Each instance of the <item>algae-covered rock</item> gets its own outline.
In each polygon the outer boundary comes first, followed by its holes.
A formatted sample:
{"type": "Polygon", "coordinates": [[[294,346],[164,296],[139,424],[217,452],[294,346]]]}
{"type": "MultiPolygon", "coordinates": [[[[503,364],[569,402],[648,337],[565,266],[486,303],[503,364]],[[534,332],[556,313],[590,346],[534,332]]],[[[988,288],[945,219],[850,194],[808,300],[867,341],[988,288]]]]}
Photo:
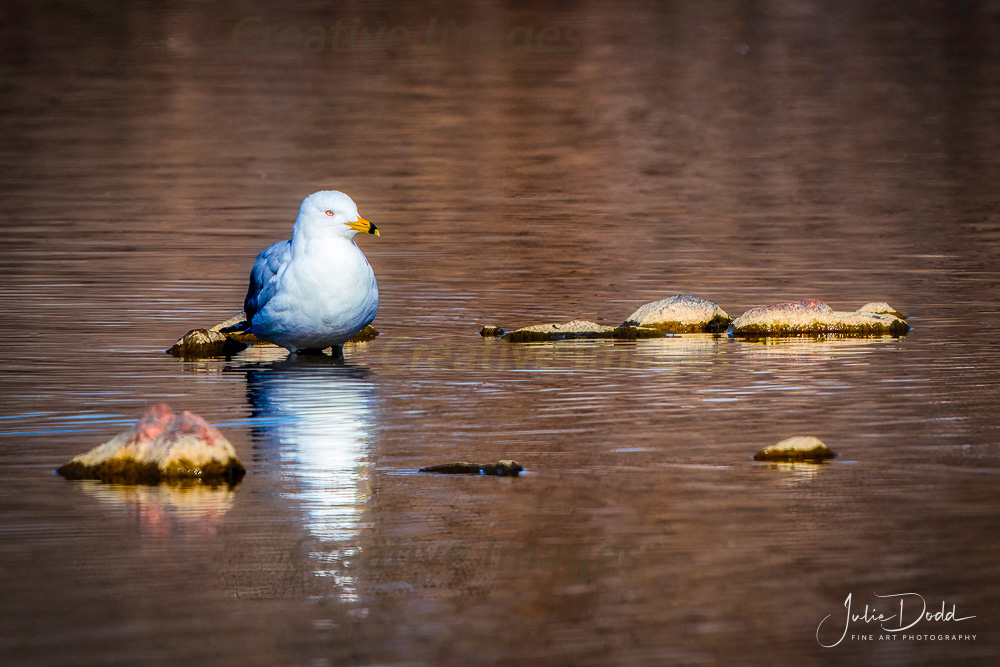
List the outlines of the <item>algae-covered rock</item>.
{"type": "Polygon", "coordinates": [[[485,325],[479,332],[480,335],[485,338],[490,337],[502,337],[507,332],[499,326],[489,325],[485,325]]]}
{"type": "Polygon", "coordinates": [[[419,472],[446,474],[466,474],[508,476],[517,476],[525,469],[514,460],[502,460],[495,464],[481,464],[462,462],[438,465],[420,468],[419,472]]]}
{"type": "Polygon", "coordinates": [[[612,338],[615,328],[584,320],[574,320],[566,323],[555,323],[535,325],[522,328],[504,335],[503,339],[512,342],[522,342],[545,341],[582,338],[612,338]]]}
{"type": "Polygon", "coordinates": [[[235,340],[217,330],[195,329],[188,332],[177,341],[166,352],[172,355],[188,359],[221,356],[230,356],[239,352],[246,348],[247,344],[235,340]]]}
{"type": "Polygon", "coordinates": [[[864,313],[887,314],[892,315],[903,320],[907,320],[907,316],[902,314],[885,302],[870,302],[858,309],[857,313],[864,313]]]}
{"type": "Polygon", "coordinates": [[[893,314],[855,311],[851,312],[837,312],[820,300],[804,299],[799,301],[751,308],[733,321],[728,331],[734,337],[754,337],[833,334],[851,336],[903,336],[910,330],[909,324],[893,314]]]}
{"type": "Polygon", "coordinates": [[[631,340],[653,338],[662,338],[667,335],[661,330],[649,327],[633,326],[627,324],[623,324],[612,331],[611,338],[618,340],[631,340]]]}
{"type": "Polygon", "coordinates": [[[766,447],[755,454],[753,458],[758,461],[783,462],[821,462],[835,457],[836,453],[831,450],[818,438],[811,436],[795,436],[766,447]]]}
{"type": "Polygon", "coordinates": [[[624,325],[617,327],[607,326],[584,320],[572,320],[574,321],[559,324],[555,323],[529,326],[502,335],[503,339],[509,342],[527,342],[550,341],[569,339],[608,339],[631,340],[643,338],[660,338],[664,336],[663,332],[652,328],[624,325]]]}
{"type": "Polygon", "coordinates": [[[690,295],[681,294],[643,305],[627,318],[623,326],[652,328],[664,333],[715,333],[724,331],[732,321],[728,314],[714,302],[690,295]]]}
{"type": "Polygon", "coordinates": [[[378,337],[380,334],[372,325],[366,325],[365,327],[346,342],[353,343],[357,343],[371,341],[378,337]]]}
{"type": "MultiPolygon", "coordinates": [[[[187,359],[193,359],[220,356],[231,356],[251,346],[258,347],[276,347],[274,344],[259,338],[250,332],[246,314],[242,311],[208,329],[195,329],[187,333],[165,352],[187,359]]],[[[354,343],[371,341],[381,334],[373,327],[368,325],[348,341],[354,343]]]]}
{"type": "Polygon", "coordinates": [[[238,483],[245,474],[245,469],[237,457],[233,445],[216,429],[199,416],[190,412],[173,413],[167,405],[159,404],[151,407],[132,428],[84,454],[78,456],[57,470],[59,474],[70,479],[97,479],[111,483],[134,484],[182,483],[191,481],[211,484],[238,483]]]}
{"type": "Polygon", "coordinates": [[[242,311],[223,321],[211,328],[210,331],[218,331],[222,333],[232,340],[247,346],[273,346],[274,344],[254,336],[250,331],[250,325],[246,317],[245,312],[242,311]]]}

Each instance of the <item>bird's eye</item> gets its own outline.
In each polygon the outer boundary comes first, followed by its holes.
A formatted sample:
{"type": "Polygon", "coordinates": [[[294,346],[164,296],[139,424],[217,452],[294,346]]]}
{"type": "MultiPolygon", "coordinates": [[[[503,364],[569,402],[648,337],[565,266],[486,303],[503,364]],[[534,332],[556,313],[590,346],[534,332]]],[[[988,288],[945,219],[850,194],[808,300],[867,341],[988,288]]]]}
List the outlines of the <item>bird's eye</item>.
{"type": "Polygon", "coordinates": [[[329,217],[333,217],[334,216],[334,212],[330,210],[326,210],[325,213],[325,215],[329,217]]]}

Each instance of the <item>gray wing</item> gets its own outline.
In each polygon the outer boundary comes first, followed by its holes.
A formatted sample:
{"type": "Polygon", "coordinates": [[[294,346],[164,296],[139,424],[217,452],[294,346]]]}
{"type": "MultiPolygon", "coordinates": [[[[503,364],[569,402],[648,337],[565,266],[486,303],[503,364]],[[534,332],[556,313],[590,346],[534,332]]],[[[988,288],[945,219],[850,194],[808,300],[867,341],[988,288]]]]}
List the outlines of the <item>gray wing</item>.
{"type": "Polygon", "coordinates": [[[288,263],[291,257],[291,245],[290,240],[276,243],[260,253],[252,267],[248,291],[244,303],[244,308],[248,322],[252,321],[255,314],[261,310],[274,294],[277,284],[277,277],[282,266],[288,263]]]}

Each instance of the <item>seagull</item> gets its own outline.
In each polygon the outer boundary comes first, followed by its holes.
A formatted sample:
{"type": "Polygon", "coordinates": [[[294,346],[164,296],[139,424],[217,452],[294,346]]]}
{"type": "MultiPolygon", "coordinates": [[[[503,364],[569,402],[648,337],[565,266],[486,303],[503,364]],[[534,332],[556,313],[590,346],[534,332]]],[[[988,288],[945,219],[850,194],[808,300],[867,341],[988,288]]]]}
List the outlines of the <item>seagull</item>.
{"type": "Polygon", "coordinates": [[[362,232],[379,236],[376,226],[360,216],[355,201],[340,191],[320,191],[304,198],[295,222],[291,239],[276,243],[259,254],[252,268],[244,307],[248,329],[257,337],[285,348],[294,354],[318,353],[331,346],[336,357],[342,355],[342,345],[374,320],[378,304],[378,287],[372,268],[354,240],[355,234],[362,232]]]}

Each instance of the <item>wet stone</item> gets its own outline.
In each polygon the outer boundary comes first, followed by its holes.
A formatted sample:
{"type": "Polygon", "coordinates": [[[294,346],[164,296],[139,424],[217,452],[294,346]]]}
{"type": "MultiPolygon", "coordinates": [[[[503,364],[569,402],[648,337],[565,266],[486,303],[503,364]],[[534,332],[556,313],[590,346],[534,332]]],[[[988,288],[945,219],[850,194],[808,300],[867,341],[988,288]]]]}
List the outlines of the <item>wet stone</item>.
{"type": "Polygon", "coordinates": [[[357,343],[371,341],[378,337],[380,334],[372,325],[367,325],[347,342],[352,343],[357,343]]]}
{"type": "Polygon", "coordinates": [[[485,338],[488,337],[502,337],[507,332],[499,326],[489,325],[485,325],[479,332],[480,335],[485,338]]]}
{"type": "MultiPolygon", "coordinates": [[[[820,300],[804,299],[799,301],[751,308],[733,321],[727,333],[736,337],[755,337],[832,334],[846,336],[903,336],[910,330],[909,324],[894,314],[856,311],[850,312],[837,312],[820,300]]],[[[874,307],[888,306],[886,304],[868,304],[874,307]]]]}
{"type": "Polygon", "coordinates": [[[717,303],[691,295],[681,294],[643,305],[630,315],[622,325],[624,327],[642,327],[655,329],[663,333],[716,333],[725,331],[732,319],[717,303]]]}
{"type": "Polygon", "coordinates": [[[503,339],[512,342],[523,342],[546,341],[569,339],[612,338],[615,327],[606,326],[584,320],[575,320],[565,323],[554,323],[535,325],[522,328],[504,335],[503,339]]]}
{"type": "Polygon", "coordinates": [[[234,446],[216,429],[199,416],[190,412],[174,413],[165,403],[151,406],[132,428],[85,453],[77,456],[56,471],[67,479],[97,479],[105,482],[122,484],[199,483],[213,485],[238,483],[245,474],[245,469],[237,457],[234,446]]]}
{"type": "Polygon", "coordinates": [[[166,352],[175,356],[183,358],[201,358],[223,356],[230,356],[239,352],[246,348],[247,344],[238,341],[216,330],[195,329],[188,332],[177,341],[166,352]]]}
{"type": "Polygon", "coordinates": [[[885,302],[870,302],[859,308],[857,312],[861,313],[888,314],[904,320],[908,317],[902,314],[885,302]]]}
{"type": "MultiPolygon", "coordinates": [[[[245,312],[240,312],[208,329],[195,329],[188,332],[171,347],[166,352],[185,359],[194,359],[235,355],[250,346],[259,347],[276,347],[271,343],[258,338],[249,331],[249,324],[246,319],[245,312]]],[[[380,334],[372,325],[368,325],[348,341],[352,343],[366,342],[376,339],[380,334]]]]}
{"type": "Polygon", "coordinates": [[[509,342],[527,342],[550,341],[569,339],[604,339],[633,340],[647,338],[662,338],[665,334],[661,331],[652,328],[624,325],[617,327],[611,327],[584,320],[574,320],[570,322],[534,325],[503,334],[503,339],[509,342]]]}
{"type": "Polygon", "coordinates": [[[481,464],[462,462],[444,464],[420,468],[418,472],[445,474],[461,474],[507,476],[517,476],[525,469],[514,460],[502,460],[495,464],[481,464]]]}
{"type": "Polygon", "coordinates": [[[755,454],[753,458],[757,461],[782,462],[821,462],[836,457],[836,453],[831,450],[818,438],[811,436],[795,436],[766,447],[755,454]]]}

